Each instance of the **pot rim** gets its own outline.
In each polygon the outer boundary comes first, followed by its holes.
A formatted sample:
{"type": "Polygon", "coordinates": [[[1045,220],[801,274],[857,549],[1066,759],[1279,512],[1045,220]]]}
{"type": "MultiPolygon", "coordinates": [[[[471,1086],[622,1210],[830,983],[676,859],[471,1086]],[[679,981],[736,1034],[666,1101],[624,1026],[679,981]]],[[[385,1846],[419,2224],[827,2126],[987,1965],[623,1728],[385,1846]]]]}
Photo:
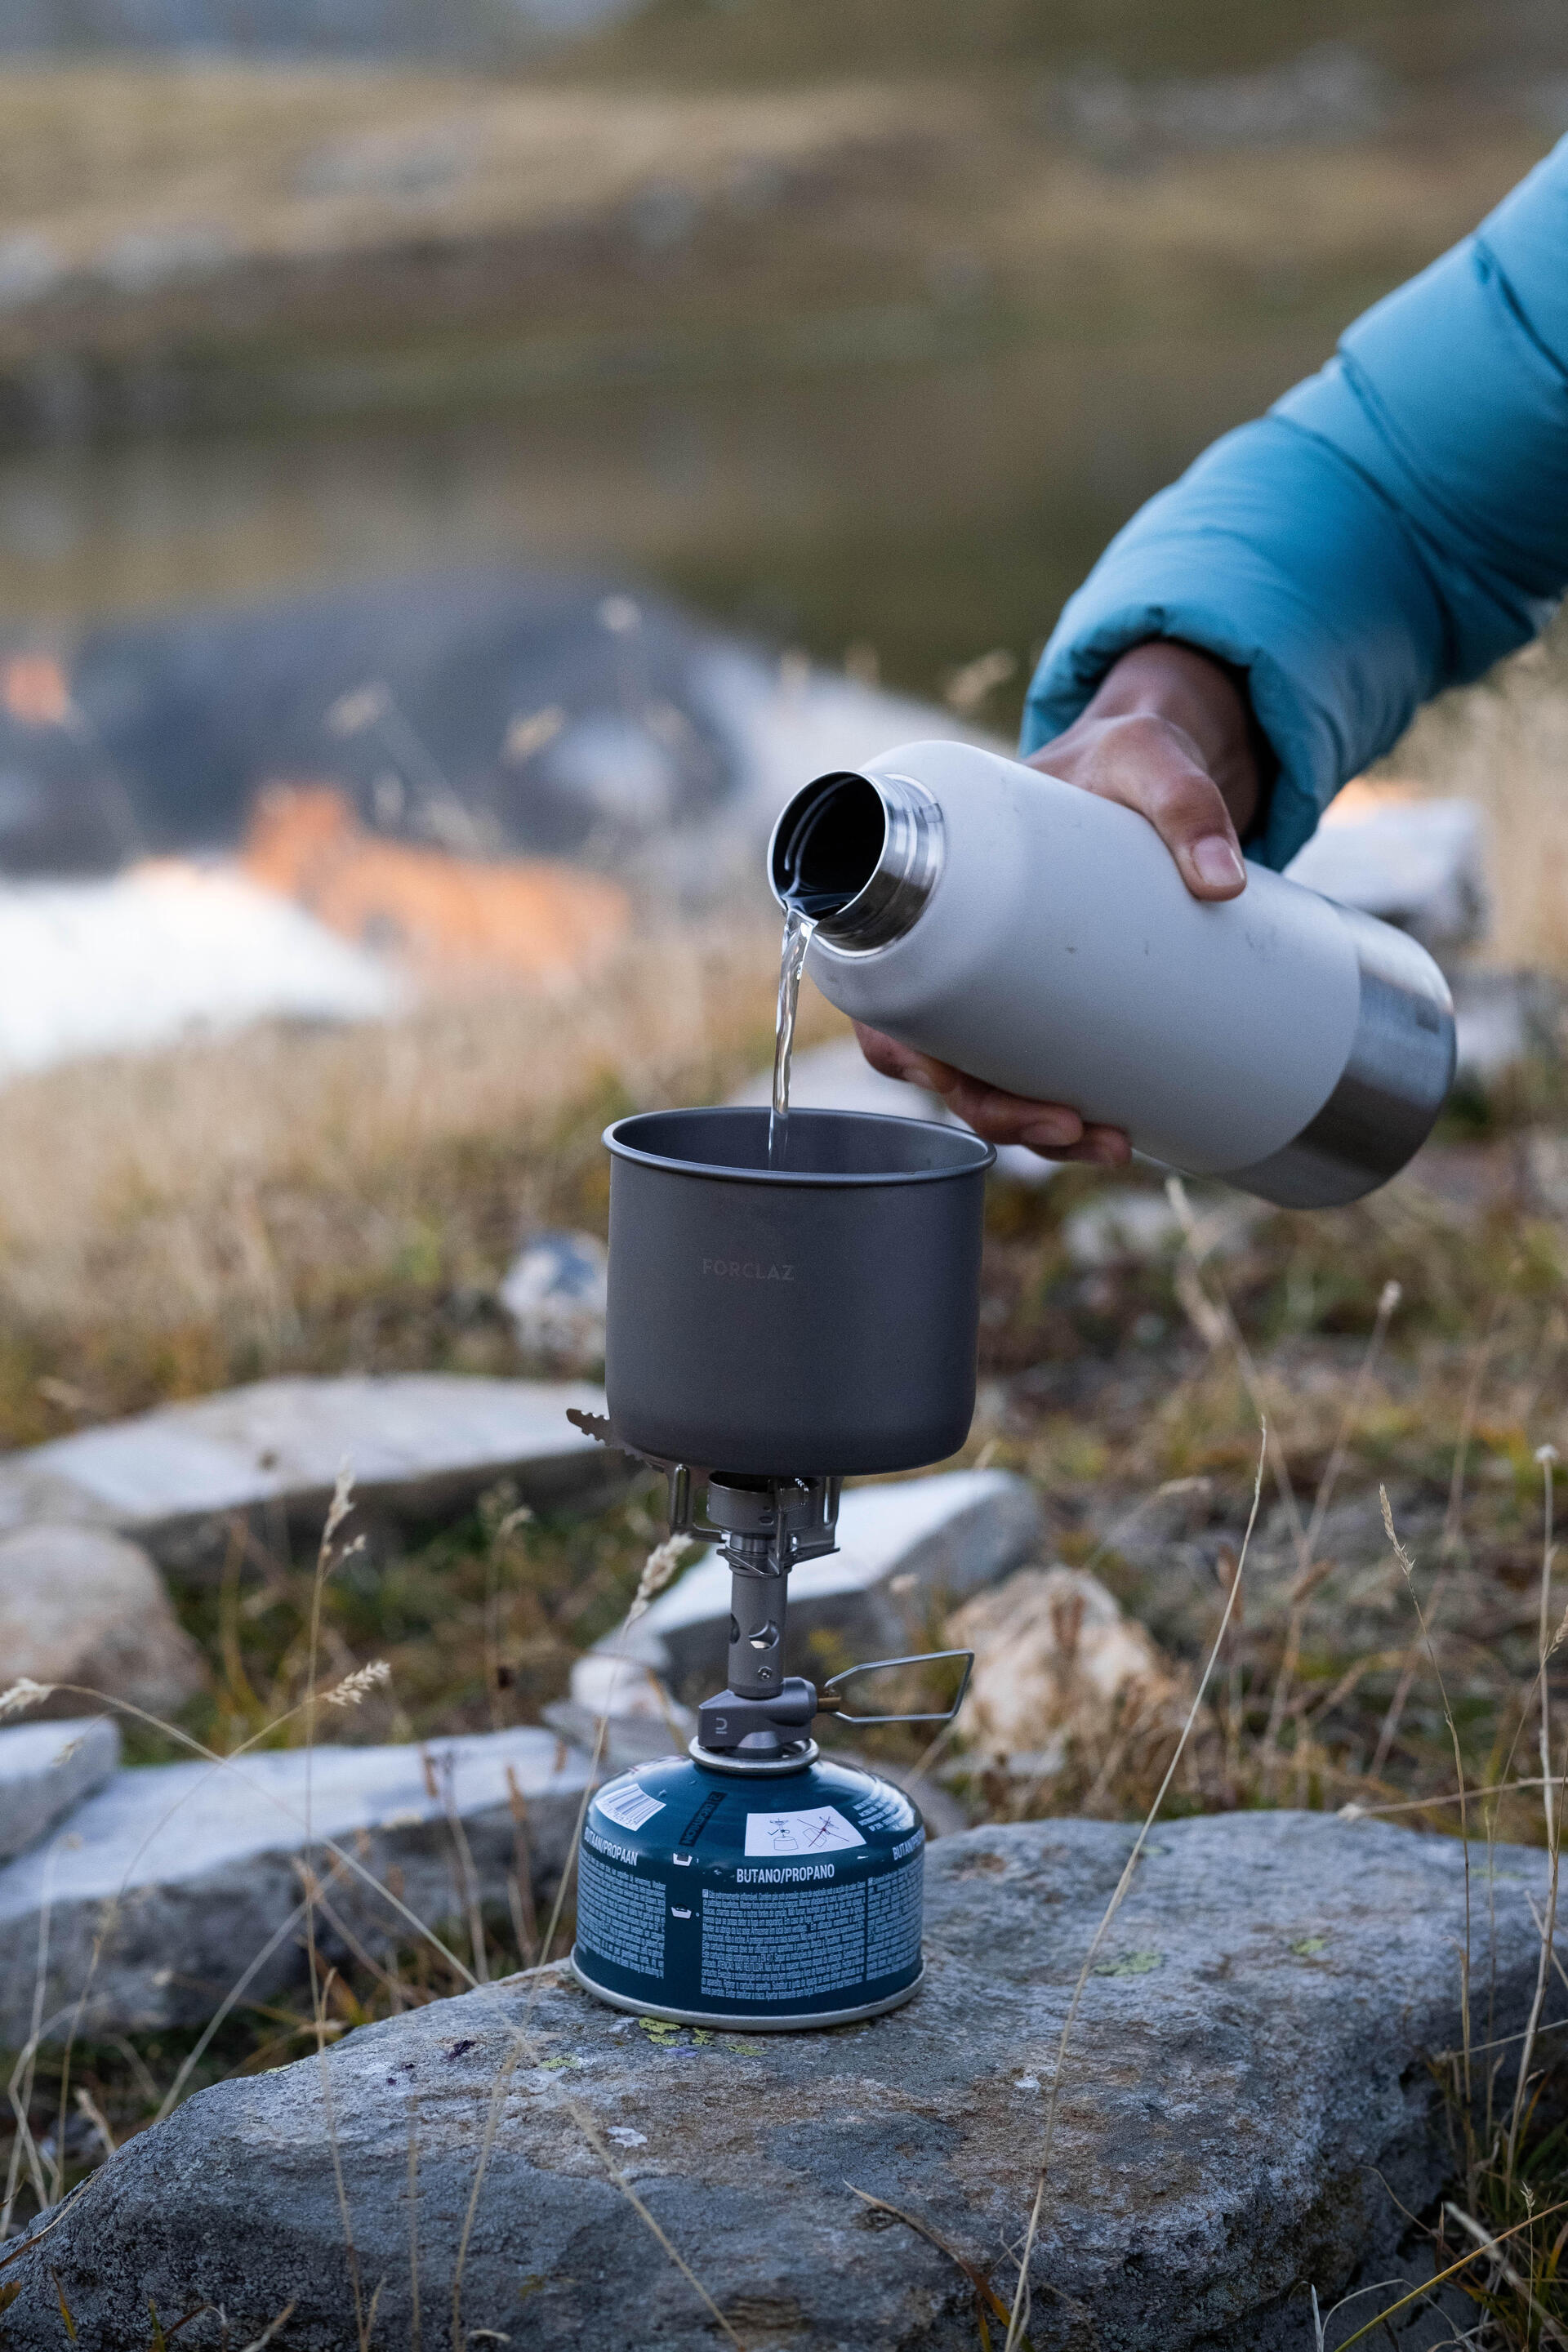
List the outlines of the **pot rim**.
{"type": "Polygon", "coordinates": [[[818,1171],[744,1167],[679,1159],[643,1149],[626,1139],[626,1131],[645,1120],[695,1114],[750,1121],[768,1116],[764,1107],[746,1105],[707,1106],[698,1105],[630,1114],[609,1125],[602,1136],[611,1154],[637,1164],[671,1173],[755,1185],[811,1189],[878,1188],[948,1181],[985,1172],[996,1162],[996,1149],[971,1131],[942,1121],[912,1119],[888,1114],[801,1107],[791,1113],[792,1118],[803,1121],[846,1120],[926,1131],[972,1149],[973,1156],[948,1167],[873,1171],[818,1171]]]}

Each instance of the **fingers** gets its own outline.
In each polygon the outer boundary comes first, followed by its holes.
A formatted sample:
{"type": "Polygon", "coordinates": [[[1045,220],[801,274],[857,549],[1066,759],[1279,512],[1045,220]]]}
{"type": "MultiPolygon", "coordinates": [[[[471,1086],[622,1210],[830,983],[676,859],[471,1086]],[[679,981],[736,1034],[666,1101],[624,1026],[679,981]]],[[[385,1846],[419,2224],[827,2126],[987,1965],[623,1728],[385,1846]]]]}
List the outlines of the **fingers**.
{"type": "Polygon", "coordinates": [[[1093,1125],[1086,1128],[1080,1142],[1067,1150],[1049,1151],[1037,1150],[1037,1156],[1066,1162],[1085,1163],[1110,1168],[1121,1168],[1130,1164],[1131,1156],[1130,1139],[1124,1131],[1111,1127],[1093,1125]]]}
{"type": "Polygon", "coordinates": [[[903,1080],[941,1095],[953,1113],[984,1139],[997,1145],[1020,1145],[1044,1158],[1068,1160],[1111,1167],[1125,1165],[1131,1155],[1128,1137],[1117,1128],[1086,1124],[1078,1112],[1066,1106],[1034,1101],[986,1085],[858,1023],[855,1032],[868,1062],[884,1076],[903,1080]]]}
{"type": "MultiPolygon", "coordinates": [[[[1182,729],[1152,714],[1141,713],[1102,721],[1073,761],[1067,780],[1136,811],[1152,824],[1173,855],[1189,892],[1201,900],[1217,901],[1237,897],[1246,887],[1246,868],[1230,814],[1217,785],[1201,762],[1196,747],[1182,729]]],[[[1034,762],[1055,775],[1062,772],[1049,746],[1034,762]]]]}
{"type": "Polygon", "coordinates": [[[883,1076],[912,1084],[930,1091],[945,1095],[961,1075],[952,1067],[862,1024],[853,1024],[856,1035],[867,1061],[883,1076]]]}
{"type": "Polygon", "coordinates": [[[1131,1156],[1129,1139],[1120,1129],[1087,1123],[1068,1106],[1034,1101],[985,1085],[971,1077],[960,1075],[953,1085],[942,1090],[949,1108],[982,1138],[996,1145],[1020,1145],[1042,1158],[1075,1160],[1105,1166],[1124,1166],[1131,1156]]]}

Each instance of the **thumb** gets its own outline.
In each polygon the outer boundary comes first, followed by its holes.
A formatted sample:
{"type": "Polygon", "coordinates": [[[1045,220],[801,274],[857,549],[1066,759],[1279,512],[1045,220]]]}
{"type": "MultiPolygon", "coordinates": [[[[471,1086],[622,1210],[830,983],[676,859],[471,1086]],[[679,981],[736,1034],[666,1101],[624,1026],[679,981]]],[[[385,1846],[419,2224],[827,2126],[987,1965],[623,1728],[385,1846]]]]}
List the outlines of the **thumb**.
{"type": "Polygon", "coordinates": [[[1203,900],[1224,900],[1238,895],[1246,887],[1247,871],[1232,818],[1216,783],[1171,731],[1133,766],[1123,759],[1114,763],[1102,789],[1148,819],[1173,856],[1190,894],[1203,900]]]}
{"type": "Polygon", "coordinates": [[[1188,891],[1201,900],[1224,900],[1239,895],[1247,886],[1247,869],[1231,814],[1217,783],[1202,763],[1197,746],[1185,731],[1153,713],[1136,713],[1100,722],[1087,754],[1061,762],[1056,745],[1044,748],[1029,763],[1136,812],[1151,823],[1172,855],[1188,891]]]}

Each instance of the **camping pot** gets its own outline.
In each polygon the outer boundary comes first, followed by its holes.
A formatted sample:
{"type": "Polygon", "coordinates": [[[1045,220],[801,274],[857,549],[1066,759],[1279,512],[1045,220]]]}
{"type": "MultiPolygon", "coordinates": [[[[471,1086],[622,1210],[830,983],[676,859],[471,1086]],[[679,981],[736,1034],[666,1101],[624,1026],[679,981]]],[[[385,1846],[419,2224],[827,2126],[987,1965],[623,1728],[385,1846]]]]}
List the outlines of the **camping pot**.
{"type": "Polygon", "coordinates": [[[858,1475],[913,1468],[947,1457],[963,1443],[973,1412],[984,1174],[995,1153],[969,1132],[937,1123],[801,1108],[790,1113],[788,1166],[770,1171],[766,1108],[724,1108],[642,1113],[616,1122],[605,1134],[612,1157],[606,1363],[608,1413],[618,1440],[658,1459],[770,1476],[858,1475]]]}

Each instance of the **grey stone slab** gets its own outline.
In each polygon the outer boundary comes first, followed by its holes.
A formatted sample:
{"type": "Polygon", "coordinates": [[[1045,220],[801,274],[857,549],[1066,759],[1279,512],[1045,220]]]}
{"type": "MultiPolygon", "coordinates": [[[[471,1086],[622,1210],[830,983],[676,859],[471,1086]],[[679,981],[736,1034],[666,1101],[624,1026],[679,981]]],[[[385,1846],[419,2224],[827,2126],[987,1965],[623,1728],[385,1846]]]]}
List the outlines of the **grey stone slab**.
{"type": "MultiPolygon", "coordinates": [[[[608,1715],[604,1717],[601,1759],[605,1769],[612,1772],[682,1751],[696,1730],[696,1714],[669,1699],[668,1715],[608,1715]]],[[[600,1714],[568,1698],[551,1703],[542,1710],[543,1722],[572,1743],[592,1754],[600,1737],[600,1714]]]]}
{"type": "Polygon", "coordinates": [[[1532,1056],[1550,1062],[1560,1051],[1564,995],[1562,983],[1550,974],[1468,964],[1448,975],[1455,1005],[1457,1065],[1459,1075],[1483,1086],[1490,1085],[1532,1056]]]}
{"type": "Polygon", "coordinates": [[[111,1718],[100,1717],[61,1721],[17,1723],[0,1727],[0,1863],[24,1853],[114,1775],[119,1767],[121,1746],[118,1729],[111,1718]]]}
{"type": "MultiPolygon", "coordinates": [[[[312,1850],[330,1910],[359,1941],[381,1947],[414,1937],[381,1893],[393,1871],[404,1903],[426,1926],[462,1920],[471,1894],[482,1905],[503,1904],[523,1845],[535,1888],[552,1889],[570,1850],[590,1761],[552,1732],[531,1727],[410,1745],[248,1753],[227,1766],[196,1762],[123,1770],[77,1810],[62,1832],[0,1870],[0,2046],[18,2046],[31,2030],[42,1914],[47,1910],[44,2017],[59,2021],[82,2000],[81,2031],[99,2032],[197,2022],[210,2015],[253,1962],[261,1962],[247,1989],[256,1999],[300,1977],[304,1957],[289,1923],[302,1895],[302,1864],[312,1850]]],[[[320,1929],[328,1949],[342,1947],[331,1916],[320,1929]]]]}
{"type": "MultiPolygon", "coordinates": [[[[615,2165],[751,2352],[973,2352],[974,2289],[947,2253],[857,2199],[857,2187],[930,2223],[1008,2294],[1040,2166],[1048,2087],[1074,1988],[1133,1839],[1125,1825],[1058,1821],[975,1831],[945,1841],[928,1857],[927,1981],[907,2009],[860,2028],[753,2037],[645,2030],[551,1972],[365,2027],[316,2059],[208,2089],[111,2158],[12,2273],[22,2291],[5,2318],[16,2352],[55,2352],[63,2292],[81,2340],[104,2352],[143,2352],[149,2305],[195,2348],[247,2341],[291,2305],[279,2341],[294,2352],[335,2352],[354,2342],[354,2270],[381,2347],[411,2342],[415,2249],[426,2337],[492,2331],[517,2347],[711,2352],[717,2324],[609,2174],[615,2165]],[[454,2312],[454,2276],[488,2117],[496,2123],[454,2312]],[[355,2250],[351,2266],[334,2184],[334,2146],[355,2250]]],[[[1159,1828],[1090,1975],[1070,2042],[1030,2286],[1037,2352],[1310,2352],[1310,2302],[1397,2268],[1405,2218],[1439,2192],[1448,2161],[1431,2060],[1458,2043],[1466,1856],[1458,1843],[1374,1822],[1287,1812],[1187,1820],[1159,1828]]],[[[1546,1856],[1526,1849],[1472,1850],[1471,1968],[1491,2005],[1477,2033],[1500,2040],[1521,2027],[1535,1982],[1546,1856]]],[[[1371,2300],[1329,2330],[1331,2347],[1378,2306],[1371,2300]]]]}
{"type": "Polygon", "coordinates": [[[568,1407],[603,1412],[603,1391],[588,1384],[500,1380],[443,1374],[399,1374],[377,1377],[280,1378],[153,1410],[125,1421],[87,1429],[0,1460],[0,1528],[42,1518],[95,1522],[135,1537],[167,1565],[184,1566],[220,1551],[228,1522],[236,1513],[262,1515],[309,1529],[319,1526],[344,1459],[353,1466],[358,1499],[369,1511],[421,1519],[463,1507],[487,1486],[506,1476],[536,1506],[578,1499],[611,1485],[620,1465],[565,1421],[568,1407]]]}
{"type": "MultiPolygon", "coordinates": [[[[848,1489],[843,1497],[837,1553],[801,1565],[790,1576],[791,1671],[811,1672],[808,1642],[816,1630],[830,1634],[857,1660],[925,1648],[931,1611],[996,1581],[1032,1556],[1044,1537],[1040,1504],[1028,1480],[1002,1470],[966,1470],[848,1489]]],[[[731,1572],[715,1551],[700,1559],[651,1605],[627,1636],[607,1636],[574,1679],[573,1696],[603,1705],[596,1658],[624,1643],[632,1682],[646,1665],[668,1677],[683,1698],[700,1698],[724,1683],[731,1572]]]]}
{"type": "Polygon", "coordinates": [[[544,1369],[583,1373],[604,1366],[608,1295],[608,1250],[597,1235],[577,1231],[542,1231],[529,1237],[499,1286],[498,1297],[510,1318],[519,1349],[525,1360],[542,1360],[544,1369]]]}
{"type": "MultiPolygon", "coordinates": [[[[1110,1183],[1064,1220],[1060,1239],[1068,1262],[1077,1271],[1098,1271],[1121,1263],[1145,1264],[1173,1256],[1189,1236],[1188,1230],[1164,1190],[1138,1183],[1110,1183]]],[[[1191,1186],[1188,1198],[1194,1215],[1189,1242],[1200,1262],[1214,1256],[1223,1258],[1243,1249],[1255,1227],[1272,1213],[1268,1204],[1231,1193],[1210,1194],[1191,1186]]]]}

